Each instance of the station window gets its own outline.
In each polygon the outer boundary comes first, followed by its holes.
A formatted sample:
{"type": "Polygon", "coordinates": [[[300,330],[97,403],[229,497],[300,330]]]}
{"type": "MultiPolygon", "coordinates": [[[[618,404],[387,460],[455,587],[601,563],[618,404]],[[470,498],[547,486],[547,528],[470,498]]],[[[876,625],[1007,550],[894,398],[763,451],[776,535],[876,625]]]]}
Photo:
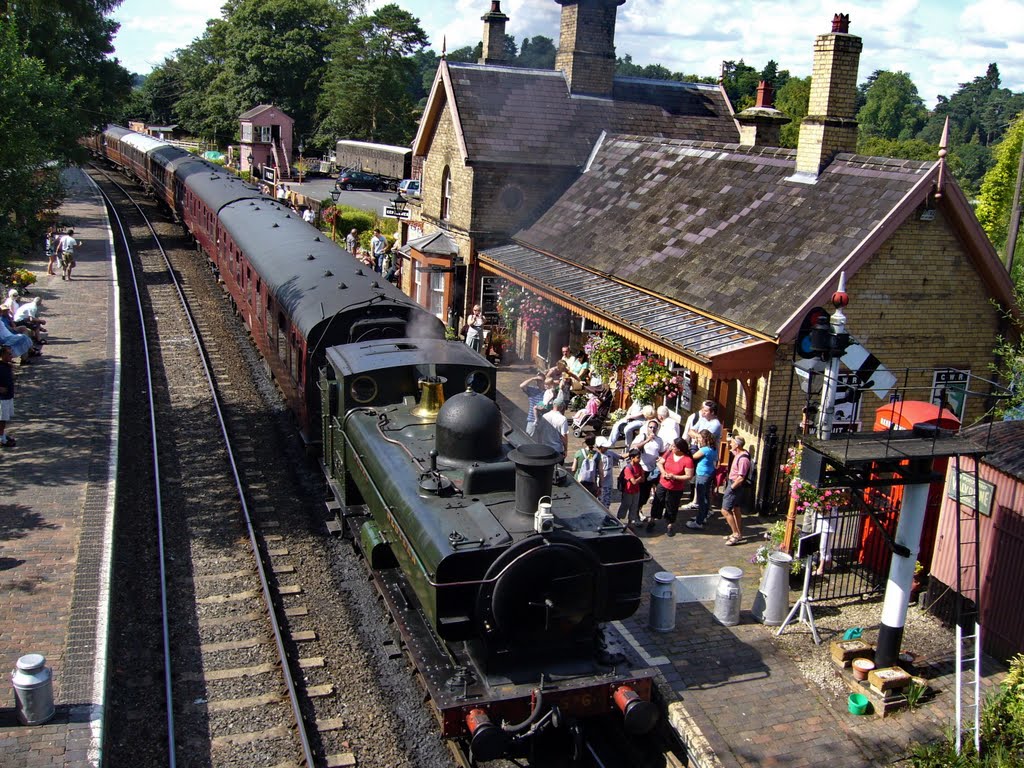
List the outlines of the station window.
{"type": "Polygon", "coordinates": [[[450,169],[446,166],[442,175],[442,194],[440,214],[440,218],[446,221],[450,220],[451,214],[452,192],[452,183],[450,169]]]}
{"type": "Polygon", "coordinates": [[[440,319],[444,320],[444,316],[445,308],[444,304],[445,286],[446,282],[445,279],[446,273],[442,272],[430,272],[430,292],[429,311],[440,319]]]}

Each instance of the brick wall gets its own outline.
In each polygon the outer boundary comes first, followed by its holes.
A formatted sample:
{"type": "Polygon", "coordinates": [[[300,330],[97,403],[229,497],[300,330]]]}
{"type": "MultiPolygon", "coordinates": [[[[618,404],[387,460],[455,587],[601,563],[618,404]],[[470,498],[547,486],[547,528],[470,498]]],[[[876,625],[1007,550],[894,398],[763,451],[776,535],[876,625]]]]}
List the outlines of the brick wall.
{"type": "MultiPolygon", "coordinates": [[[[906,399],[929,400],[934,368],[950,366],[990,379],[1000,315],[990,302],[984,285],[947,219],[938,211],[934,222],[919,221],[920,208],[848,282],[850,305],[845,311],[848,330],[899,379],[897,387],[907,387],[906,399]]],[[[806,397],[792,375],[792,344],[780,345],[770,379],[756,401],[754,432],[765,432],[772,423],[782,432],[788,416],[788,435],[797,431],[806,397]],[[794,391],[789,399],[791,379],[794,391]]],[[[889,403],[866,391],[861,398],[860,419],[865,430],[873,428],[877,409],[889,403]]],[[[969,397],[964,421],[968,424],[981,416],[985,406],[981,398],[969,397]]]]}
{"type": "Polygon", "coordinates": [[[815,42],[811,86],[807,115],[853,118],[856,112],[856,100],[859,59],[863,44],[859,37],[846,34],[825,34],[817,37],[815,42]]]}
{"type": "Polygon", "coordinates": [[[465,165],[459,148],[451,112],[447,105],[442,112],[428,153],[423,162],[421,190],[421,212],[425,225],[423,233],[427,234],[439,228],[445,168],[449,172],[452,182],[451,208],[446,230],[459,247],[461,260],[468,260],[473,252],[469,234],[472,222],[472,201],[474,181],[473,169],[465,165]]]}
{"type": "Polygon", "coordinates": [[[827,34],[816,37],[807,116],[800,127],[797,155],[797,171],[817,175],[825,164],[839,152],[854,152],[857,144],[857,125],[855,121],[859,58],[863,45],[860,38],[846,34],[827,34]]]}
{"type": "Polygon", "coordinates": [[[615,66],[614,35],[617,8],[616,4],[602,5],[587,3],[564,5],[561,13],[559,46],[556,57],[555,69],[565,72],[572,92],[602,95],[611,93],[615,66]]]}

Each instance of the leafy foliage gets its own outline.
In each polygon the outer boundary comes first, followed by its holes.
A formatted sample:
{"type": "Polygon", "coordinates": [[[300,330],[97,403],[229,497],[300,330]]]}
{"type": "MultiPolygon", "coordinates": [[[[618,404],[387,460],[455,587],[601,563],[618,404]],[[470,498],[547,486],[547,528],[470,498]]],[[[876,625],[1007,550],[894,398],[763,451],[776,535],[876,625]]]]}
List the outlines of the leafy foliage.
{"type": "Polygon", "coordinates": [[[331,58],[320,103],[322,119],[318,128],[316,142],[327,146],[338,136],[385,143],[408,143],[414,131],[415,121],[413,97],[421,83],[412,56],[426,47],[427,39],[416,18],[395,4],[382,6],[370,16],[362,16],[345,26],[331,48],[331,58]]]}
{"type": "Polygon", "coordinates": [[[587,354],[591,370],[605,382],[611,381],[620,368],[624,366],[635,352],[635,348],[620,336],[610,332],[591,335],[585,343],[584,350],[587,354]]]}
{"type": "MultiPolygon", "coordinates": [[[[1024,111],[1017,117],[999,145],[995,149],[995,162],[982,181],[977,211],[978,219],[1001,255],[1005,254],[1014,188],[1021,155],[1024,150],[1024,111]]],[[[1019,263],[1024,253],[1024,238],[1018,237],[1014,257],[1014,264],[1019,263]]]]}
{"type": "Polygon", "coordinates": [[[858,113],[857,118],[860,124],[860,138],[879,138],[893,140],[908,140],[915,137],[925,122],[927,114],[915,85],[905,72],[875,72],[873,83],[865,92],[865,103],[858,113]]]}
{"type": "Polygon", "coordinates": [[[984,703],[981,714],[981,755],[975,752],[972,739],[966,739],[961,755],[956,753],[954,740],[949,733],[942,742],[924,745],[919,744],[912,747],[909,762],[915,768],[1008,768],[1021,765],[1024,760],[1024,655],[1016,655],[1010,662],[1010,669],[998,692],[984,703]]]}
{"type": "Polygon", "coordinates": [[[781,128],[780,144],[784,147],[795,148],[798,142],[800,121],[806,116],[808,109],[811,77],[791,78],[777,90],[775,102],[776,107],[792,120],[781,128]]]}
{"type": "Polygon", "coordinates": [[[53,204],[59,193],[56,168],[46,165],[53,161],[68,162],[77,156],[77,140],[84,130],[76,121],[78,110],[73,86],[47,72],[44,62],[27,54],[27,44],[20,40],[13,24],[0,17],[0,134],[5,138],[0,144],[0,220],[5,224],[0,229],[0,263],[7,262],[20,251],[28,247],[40,228],[36,218],[37,212],[53,204]]]}

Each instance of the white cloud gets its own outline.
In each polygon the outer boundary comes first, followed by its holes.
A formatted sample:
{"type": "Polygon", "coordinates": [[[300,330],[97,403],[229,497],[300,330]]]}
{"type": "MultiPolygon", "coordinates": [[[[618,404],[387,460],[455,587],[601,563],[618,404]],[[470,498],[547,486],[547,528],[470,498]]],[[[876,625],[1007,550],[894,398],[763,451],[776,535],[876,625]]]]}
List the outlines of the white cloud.
{"type": "MultiPolygon", "coordinates": [[[[975,0],[965,7],[962,0],[860,0],[837,7],[833,0],[629,0],[617,9],[616,48],[618,55],[630,54],[637,64],[659,63],[674,71],[707,76],[718,75],[722,60],[742,60],[758,69],[773,60],[797,77],[810,74],[815,36],[830,32],[833,14],[838,10],[851,15],[851,32],[864,40],[859,76],[861,82],[877,69],[909,72],[927,106],[933,108],[937,94],[951,95],[961,83],[983,74],[989,62],[998,61],[1004,87],[1024,92],[1024,26],[1017,20],[1024,17],[1024,0],[975,0]]],[[[129,69],[143,72],[202,33],[208,16],[220,14],[205,0],[125,0],[116,14],[123,26],[116,42],[118,55],[129,69]]],[[[490,0],[369,0],[369,11],[394,1],[419,18],[433,48],[439,52],[444,38],[448,50],[476,44],[482,37],[482,15],[490,9],[490,0]]],[[[521,43],[523,37],[546,36],[558,43],[560,5],[553,0],[502,0],[501,9],[510,19],[505,30],[521,43]]]]}

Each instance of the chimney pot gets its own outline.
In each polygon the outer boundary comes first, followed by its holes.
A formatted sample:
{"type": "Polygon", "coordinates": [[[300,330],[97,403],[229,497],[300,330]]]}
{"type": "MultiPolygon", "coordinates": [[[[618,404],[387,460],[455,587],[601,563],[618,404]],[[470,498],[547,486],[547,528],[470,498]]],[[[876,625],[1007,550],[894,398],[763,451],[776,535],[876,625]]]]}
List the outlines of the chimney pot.
{"type": "Polygon", "coordinates": [[[492,0],[491,7],[491,13],[501,13],[500,6],[500,0],[492,0]]]}
{"type": "Polygon", "coordinates": [[[834,15],[832,22],[832,32],[835,33],[848,34],[850,19],[849,14],[842,14],[838,13],[834,15]]]}
{"type": "Polygon", "coordinates": [[[757,88],[756,107],[763,108],[769,108],[773,107],[773,98],[774,94],[772,85],[766,81],[760,81],[757,88]]]}

